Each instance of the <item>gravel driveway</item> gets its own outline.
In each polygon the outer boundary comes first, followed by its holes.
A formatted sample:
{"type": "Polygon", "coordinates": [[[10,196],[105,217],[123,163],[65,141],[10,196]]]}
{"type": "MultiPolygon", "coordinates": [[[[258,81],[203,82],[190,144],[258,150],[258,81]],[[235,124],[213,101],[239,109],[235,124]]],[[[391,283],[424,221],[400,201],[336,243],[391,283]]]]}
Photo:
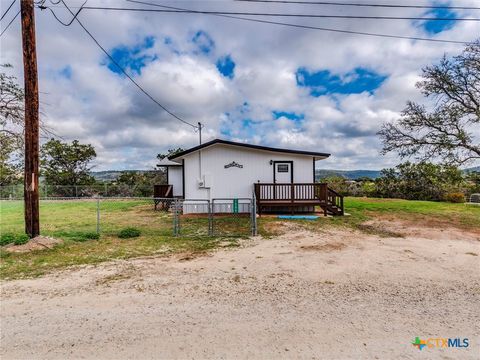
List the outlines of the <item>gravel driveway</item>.
{"type": "Polygon", "coordinates": [[[348,230],[331,229],[313,233],[292,224],[283,226],[284,235],[273,238],[245,240],[240,249],[223,249],[201,257],[188,254],[167,258],[145,258],[71,269],[35,279],[10,281],[1,283],[1,359],[68,359],[228,358],[369,358],[391,359],[396,358],[479,358],[480,347],[480,233],[467,233],[452,229],[402,228],[402,224],[387,224],[391,228],[403,229],[405,237],[378,237],[348,230]],[[469,348],[425,349],[420,351],[411,344],[415,337],[469,337],[469,348]]]}

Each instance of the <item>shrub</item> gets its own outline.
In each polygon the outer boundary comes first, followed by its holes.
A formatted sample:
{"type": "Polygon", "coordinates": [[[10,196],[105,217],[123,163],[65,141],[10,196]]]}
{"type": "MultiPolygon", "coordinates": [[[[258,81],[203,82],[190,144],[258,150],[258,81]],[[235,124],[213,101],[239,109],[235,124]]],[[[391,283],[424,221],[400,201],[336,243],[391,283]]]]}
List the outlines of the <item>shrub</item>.
{"type": "Polygon", "coordinates": [[[98,240],[100,238],[100,234],[99,234],[95,232],[89,232],[85,234],[85,238],[93,240],[98,240]]]}
{"type": "Polygon", "coordinates": [[[27,243],[30,239],[28,235],[26,234],[20,234],[22,235],[17,235],[14,241],[14,245],[22,245],[27,243]]]}
{"type": "Polygon", "coordinates": [[[84,233],[80,233],[73,238],[73,240],[78,242],[82,242],[90,240],[97,240],[101,237],[100,236],[98,233],[94,232],[88,232],[84,233]]]}
{"type": "Polygon", "coordinates": [[[140,230],[137,229],[132,227],[122,229],[118,234],[118,237],[121,238],[130,238],[139,237],[141,233],[140,230]]]}
{"type": "Polygon", "coordinates": [[[13,234],[9,233],[5,233],[1,235],[0,240],[0,246],[4,246],[8,244],[12,243],[15,241],[15,237],[13,234]]]}
{"type": "Polygon", "coordinates": [[[444,199],[445,201],[453,203],[464,203],[465,201],[465,196],[463,193],[455,192],[453,193],[449,193],[445,194],[444,199]]]}

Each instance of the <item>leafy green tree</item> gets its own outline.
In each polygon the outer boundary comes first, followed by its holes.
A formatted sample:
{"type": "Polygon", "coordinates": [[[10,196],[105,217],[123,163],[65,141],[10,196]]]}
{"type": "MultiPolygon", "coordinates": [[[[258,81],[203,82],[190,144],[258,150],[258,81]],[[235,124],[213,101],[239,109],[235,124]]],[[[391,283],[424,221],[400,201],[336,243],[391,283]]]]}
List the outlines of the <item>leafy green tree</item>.
{"type": "Polygon", "coordinates": [[[408,157],[414,157],[423,161],[439,158],[446,163],[458,165],[471,161],[480,159],[480,146],[479,139],[470,131],[476,127],[480,127],[480,40],[467,46],[461,54],[452,58],[443,57],[440,63],[423,69],[423,80],[415,84],[429,101],[433,108],[428,111],[426,106],[412,102],[408,102],[400,120],[395,123],[386,123],[379,133],[383,142],[383,153],[396,152],[403,158],[408,157]]]}
{"type": "Polygon", "coordinates": [[[353,195],[351,192],[349,180],[341,176],[339,176],[333,175],[335,176],[331,176],[320,179],[319,183],[327,183],[330,188],[334,190],[340,194],[344,196],[353,195]]]}
{"type": "Polygon", "coordinates": [[[45,178],[46,184],[65,185],[73,186],[78,185],[89,185],[94,183],[95,179],[90,174],[91,169],[90,162],[95,159],[96,155],[94,147],[89,144],[80,144],[78,140],[74,140],[71,144],[54,139],[51,139],[41,147],[41,164],[42,174],[45,178]]]}
{"type": "Polygon", "coordinates": [[[17,139],[0,132],[0,186],[13,185],[21,182],[22,178],[22,165],[18,150],[18,146],[17,139]]]}
{"type": "Polygon", "coordinates": [[[184,151],[184,149],[179,147],[175,149],[168,149],[167,153],[159,154],[157,155],[157,159],[160,160],[164,160],[162,159],[167,158],[174,155],[184,151]]]}
{"type": "Polygon", "coordinates": [[[118,176],[117,177],[116,182],[117,184],[121,184],[129,186],[133,186],[137,184],[139,181],[140,176],[138,172],[136,171],[124,171],[118,176]]]}
{"type": "Polygon", "coordinates": [[[466,174],[465,179],[466,177],[467,187],[467,195],[470,195],[474,193],[480,193],[480,172],[478,171],[471,171],[466,174]]]}
{"type": "Polygon", "coordinates": [[[118,193],[128,193],[132,196],[151,196],[153,193],[153,186],[156,184],[160,184],[165,183],[166,179],[166,175],[161,171],[151,170],[146,171],[126,171],[119,175],[114,185],[118,193]]]}
{"type": "Polygon", "coordinates": [[[415,163],[406,162],[393,168],[382,170],[381,177],[376,180],[376,195],[381,197],[396,198],[400,198],[412,200],[443,200],[446,194],[456,192],[462,192],[464,188],[465,184],[462,172],[456,167],[449,165],[439,165],[425,162],[415,163]]]}

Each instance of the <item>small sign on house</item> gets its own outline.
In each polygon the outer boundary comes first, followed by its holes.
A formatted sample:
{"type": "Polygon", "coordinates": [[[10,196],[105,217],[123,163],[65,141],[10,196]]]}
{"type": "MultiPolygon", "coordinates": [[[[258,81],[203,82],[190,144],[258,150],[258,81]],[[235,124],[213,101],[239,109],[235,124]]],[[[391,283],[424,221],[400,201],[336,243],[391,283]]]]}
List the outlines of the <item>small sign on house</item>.
{"type": "Polygon", "coordinates": [[[225,165],[224,168],[227,169],[232,167],[243,168],[243,165],[240,164],[234,161],[233,161],[230,163],[225,165]]]}

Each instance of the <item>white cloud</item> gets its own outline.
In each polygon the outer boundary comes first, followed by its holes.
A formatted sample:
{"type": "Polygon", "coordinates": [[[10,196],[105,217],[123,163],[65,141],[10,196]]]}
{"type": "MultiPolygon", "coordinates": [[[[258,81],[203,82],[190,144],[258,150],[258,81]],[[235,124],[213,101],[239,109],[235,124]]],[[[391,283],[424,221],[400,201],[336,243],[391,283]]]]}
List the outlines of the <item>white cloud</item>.
{"type": "MultiPolygon", "coordinates": [[[[220,136],[222,132],[229,131],[233,140],[331,152],[333,157],[322,163],[323,167],[376,169],[397,163],[396,155],[379,156],[380,142],[375,134],[383,122],[397,118],[407,99],[422,101],[422,96],[415,87],[422,67],[437,60],[446,52],[451,55],[461,51],[462,45],[447,44],[357,36],[252,23],[212,16],[99,11],[86,9],[79,18],[108,50],[120,45],[131,46],[141,43],[146,36],[153,36],[156,40],[154,47],[145,51],[158,58],[146,65],[135,79],[160,102],[190,123],[205,123],[204,140],[220,136]],[[300,66],[315,70],[327,70],[341,76],[360,66],[389,77],[375,93],[311,97],[308,88],[297,87],[295,73],[300,66]],[[191,41],[193,33],[204,30],[216,44],[208,54],[201,53],[191,41]],[[236,64],[234,79],[223,77],[215,67],[216,60],[228,53],[236,64]],[[286,111],[305,115],[299,123],[283,117],[274,121],[271,111],[286,111]],[[254,122],[245,128],[243,119],[249,119],[254,122]],[[172,44],[164,43],[167,37],[172,44]]],[[[49,125],[66,140],[78,139],[96,145],[98,169],[121,168],[146,168],[154,165],[156,154],[174,146],[190,147],[196,144],[198,136],[191,128],[175,120],[154,104],[124,77],[114,73],[105,66],[105,56],[76,23],[67,28],[56,22],[49,11],[37,11],[37,41],[42,107],[49,125]],[[64,77],[59,73],[68,65],[71,69],[71,78],[64,77]]],[[[327,27],[425,37],[423,30],[408,21],[369,21],[301,19],[289,19],[284,21],[327,27]]],[[[216,1],[212,2],[170,2],[175,6],[247,11],[275,11],[333,13],[359,13],[359,9],[347,10],[338,7],[274,6],[216,1]]],[[[19,24],[15,23],[1,39],[1,62],[15,65],[14,72],[22,82],[21,42],[19,24]]],[[[437,39],[472,40],[480,32],[480,24],[472,22],[461,22],[452,29],[436,35],[437,39]]],[[[88,6],[119,6],[116,0],[90,0],[88,6]]],[[[422,15],[422,10],[396,10],[395,15],[422,15]]],[[[383,9],[362,9],[361,13],[367,15],[386,13],[383,9]]],[[[54,10],[64,19],[69,19],[68,13],[55,6],[54,10]]],[[[69,5],[78,6],[81,1],[71,0],[69,5]]],[[[138,6],[122,2],[122,6],[134,7],[138,6]]]]}

